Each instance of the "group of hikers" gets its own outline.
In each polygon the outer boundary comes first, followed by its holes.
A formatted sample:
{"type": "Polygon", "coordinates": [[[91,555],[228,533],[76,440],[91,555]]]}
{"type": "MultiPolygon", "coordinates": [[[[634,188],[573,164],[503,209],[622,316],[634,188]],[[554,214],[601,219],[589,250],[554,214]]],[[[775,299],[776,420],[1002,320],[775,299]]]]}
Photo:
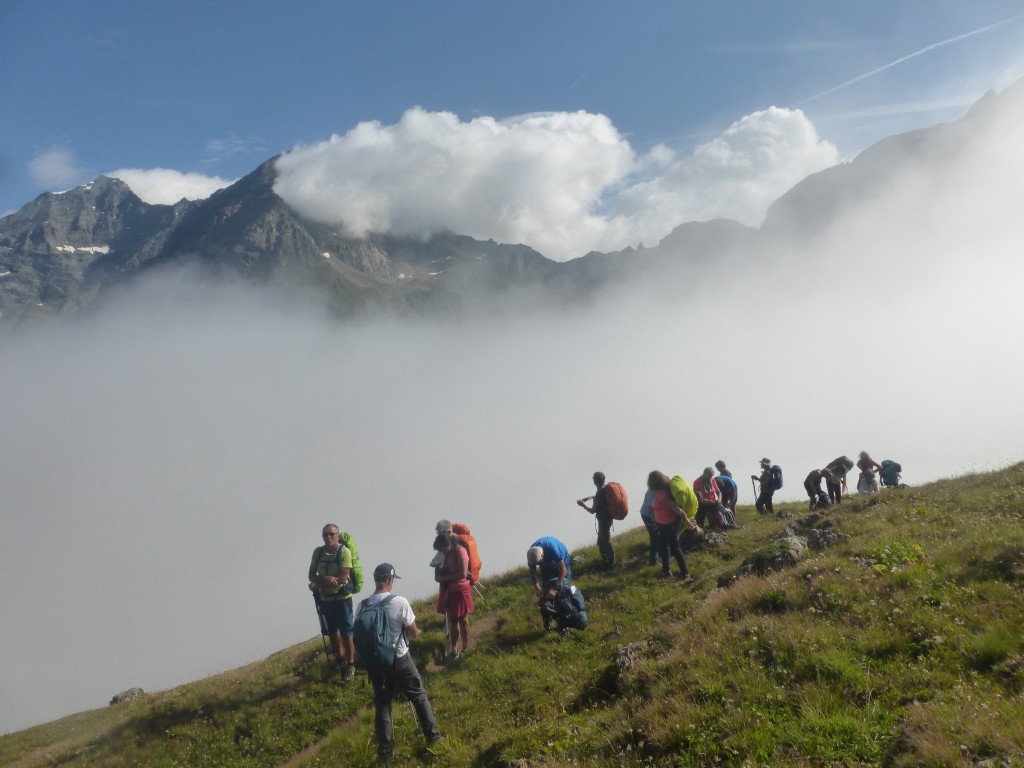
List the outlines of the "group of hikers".
{"type": "MultiPolygon", "coordinates": [[[[400,578],[392,564],[382,562],[373,570],[374,593],[354,607],[352,595],[362,590],[363,574],[355,541],[333,523],[322,528],[323,545],[314,550],[308,574],[324,638],[330,638],[333,656],[343,682],[354,678],[357,664],[366,669],[374,690],[376,736],[379,756],[386,764],[393,755],[392,700],[398,691],[411,703],[426,741],[431,745],[443,740],[419,672],[409,653],[409,642],[420,634],[409,600],[392,592],[394,581],[400,578]]],[[[721,459],[690,483],[678,475],[671,477],[657,470],[649,473],[639,515],[649,535],[648,561],[651,566],[661,565],[661,578],[671,578],[670,557],[677,564],[679,580],[691,580],[684,553],[700,544],[705,530],[718,531],[738,528],[735,517],[739,488],[731,472],[721,459]]],[[[482,565],[474,537],[467,525],[440,519],[435,526],[434,557],[430,562],[438,588],[437,612],[445,616],[445,662],[457,661],[470,647],[469,615],[474,609],[474,594],[482,565]]],[[[527,563],[544,630],[586,630],[589,622],[584,594],[573,582],[571,557],[567,546],[554,536],[542,536],[527,549],[527,563]]],[[[856,464],[844,455],[808,475],[804,483],[811,509],[839,504],[847,487],[847,475],[855,466],[859,469],[858,492],[875,493],[881,486],[898,486],[902,467],[891,459],[878,463],[863,451],[856,464]]],[[[593,475],[594,494],[577,500],[577,504],[595,517],[601,567],[612,570],[616,563],[610,532],[615,521],[624,519],[629,509],[625,488],[596,471],[593,475]]],[[[765,457],[752,477],[758,514],[774,514],[773,494],[783,486],[782,469],[765,457]]]]}

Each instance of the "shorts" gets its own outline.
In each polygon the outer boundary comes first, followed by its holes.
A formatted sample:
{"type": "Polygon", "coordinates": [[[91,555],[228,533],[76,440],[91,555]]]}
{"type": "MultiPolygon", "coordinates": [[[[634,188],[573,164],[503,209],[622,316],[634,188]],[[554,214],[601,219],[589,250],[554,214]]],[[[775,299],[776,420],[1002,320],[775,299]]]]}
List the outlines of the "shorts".
{"type": "Polygon", "coordinates": [[[438,612],[445,614],[451,619],[459,620],[464,618],[475,609],[472,596],[472,589],[469,579],[457,582],[452,582],[442,586],[439,591],[438,612]]]}
{"type": "Polygon", "coordinates": [[[352,637],[354,629],[353,602],[351,595],[342,600],[322,601],[321,607],[329,634],[339,632],[344,637],[352,637]]]}

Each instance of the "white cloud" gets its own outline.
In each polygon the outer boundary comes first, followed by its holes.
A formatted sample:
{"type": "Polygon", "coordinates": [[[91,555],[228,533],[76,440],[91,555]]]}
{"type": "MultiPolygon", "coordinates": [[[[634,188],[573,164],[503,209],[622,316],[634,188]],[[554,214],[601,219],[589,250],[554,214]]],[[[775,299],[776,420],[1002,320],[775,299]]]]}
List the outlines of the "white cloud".
{"type": "Polygon", "coordinates": [[[191,172],[187,173],[165,168],[143,169],[127,168],[109,172],[105,175],[121,180],[128,185],[137,196],[145,202],[151,204],[173,204],[184,198],[191,200],[205,199],[218,190],[230,185],[234,181],[191,172]]]}
{"type": "Polygon", "coordinates": [[[464,123],[452,113],[436,113],[417,108],[407,111],[395,126],[369,121],[319,144],[299,147],[278,159],[275,191],[301,214],[320,222],[343,225],[355,236],[374,232],[423,237],[447,229],[479,238],[531,245],[553,259],[567,259],[594,249],[610,250],[643,241],[655,242],[683,221],[728,216],[749,223],[758,223],[770,203],[799,179],[837,161],[836,149],[818,138],[813,126],[801,112],[774,108],[742,118],[719,137],[698,147],[689,158],[677,160],[670,148],[660,145],[640,157],[607,117],[584,112],[532,114],[502,120],[483,116],[464,123]]]}
{"type": "Polygon", "coordinates": [[[35,182],[44,187],[51,189],[63,189],[79,183],[87,174],[85,168],[81,165],[73,151],[67,148],[57,147],[34,157],[28,164],[31,176],[35,182]]]}
{"type": "Polygon", "coordinates": [[[629,218],[648,241],[655,239],[663,228],[691,220],[730,218],[751,226],[759,226],[770,203],[806,176],[835,164],[839,158],[837,148],[819,138],[813,124],[801,111],[772,107],[744,117],[732,125],[719,137],[698,146],[691,155],[672,164],[657,177],[630,187],[620,194],[618,209],[621,215],[629,218]]]}

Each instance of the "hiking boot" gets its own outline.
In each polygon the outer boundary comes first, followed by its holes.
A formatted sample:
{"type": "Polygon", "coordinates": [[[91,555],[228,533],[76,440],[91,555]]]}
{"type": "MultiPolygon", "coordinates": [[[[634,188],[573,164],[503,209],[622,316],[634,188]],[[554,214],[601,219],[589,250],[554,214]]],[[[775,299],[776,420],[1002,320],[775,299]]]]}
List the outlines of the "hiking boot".
{"type": "Polygon", "coordinates": [[[663,579],[668,580],[673,578],[672,574],[669,572],[663,572],[658,575],[658,579],[663,579]]]}
{"type": "Polygon", "coordinates": [[[462,655],[458,650],[452,650],[448,655],[446,659],[446,663],[452,663],[458,660],[462,655]]]}
{"type": "Polygon", "coordinates": [[[355,678],[356,674],[356,670],[353,665],[349,664],[344,666],[341,673],[343,682],[350,682],[355,678]]]}

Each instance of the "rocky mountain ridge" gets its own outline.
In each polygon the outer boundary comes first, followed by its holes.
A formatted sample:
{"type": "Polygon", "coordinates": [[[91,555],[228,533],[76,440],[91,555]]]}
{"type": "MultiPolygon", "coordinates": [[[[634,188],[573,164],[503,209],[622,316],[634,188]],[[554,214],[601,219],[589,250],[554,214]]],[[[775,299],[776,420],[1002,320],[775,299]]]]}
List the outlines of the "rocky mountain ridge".
{"type": "Polygon", "coordinates": [[[349,237],[342,229],[304,220],[273,191],[276,158],[271,158],[245,177],[203,200],[166,205],[146,205],[121,181],[103,176],[63,194],[45,193],[15,213],[0,219],[0,320],[10,324],[40,314],[70,313],[94,301],[109,289],[158,267],[191,261],[259,283],[277,281],[319,289],[339,315],[375,308],[398,313],[446,311],[527,290],[559,300],[585,300],[611,282],[653,276],[656,281],[699,281],[703,269],[727,259],[767,260],[789,241],[801,242],[819,235],[834,220],[903,175],[925,168],[941,181],[943,165],[952,162],[974,133],[1019,111],[1024,103],[1024,81],[998,94],[988,93],[961,120],[883,139],[852,160],[807,177],[773,203],[759,230],[725,220],[683,223],[653,248],[629,248],[609,254],[593,252],[568,262],[553,262],[528,246],[482,241],[447,231],[422,241],[385,236],[349,237]]]}

